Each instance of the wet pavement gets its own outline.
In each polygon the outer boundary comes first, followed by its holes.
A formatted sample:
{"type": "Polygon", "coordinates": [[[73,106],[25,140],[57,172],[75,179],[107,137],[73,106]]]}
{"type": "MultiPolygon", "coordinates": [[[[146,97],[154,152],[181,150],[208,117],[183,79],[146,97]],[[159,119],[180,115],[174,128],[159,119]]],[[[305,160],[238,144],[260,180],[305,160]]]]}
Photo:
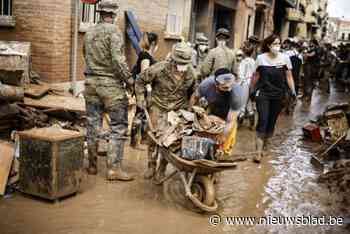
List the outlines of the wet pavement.
{"type": "MultiPolygon", "coordinates": [[[[314,226],[276,226],[228,225],[220,224],[216,226],[210,225],[208,221],[210,214],[198,214],[185,208],[183,197],[174,189],[179,184],[177,179],[167,182],[163,188],[143,179],[142,175],[146,165],[146,150],[126,149],[126,167],[137,175],[137,180],[127,183],[115,182],[106,182],[104,178],[105,166],[105,157],[99,157],[99,175],[95,177],[85,175],[81,192],[75,196],[70,197],[55,203],[45,201],[17,193],[0,201],[0,234],[91,234],[140,233],[144,234],[165,233],[173,234],[246,233],[284,233],[288,234],[301,233],[347,233],[346,227],[314,226]]],[[[249,161],[240,163],[238,169],[220,173],[217,185],[217,195],[220,207],[219,216],[265,217],[274,216],[293,217],[305,215],[322,216],[340,216],[345,217],[347,213],[339,195],[333,193],[323,185],[316,183],[319,172],[310,162],[310,155],[316,151],[319,145],[303,141],[301,128],[310,118],[314,118],[321,113],[327,104],[336,101],[349,101],[349,97],[336,93],[329,96],[316,91],[311,105],[306,105],[298,102],[294,116],[283,116],[279,119],[277,132],[271,143],[269,152],[260,165],[255,164],[249,161]]],[[[254,151],[254,133],[243,126],[239,132],[235,154],[254,151]]]]}

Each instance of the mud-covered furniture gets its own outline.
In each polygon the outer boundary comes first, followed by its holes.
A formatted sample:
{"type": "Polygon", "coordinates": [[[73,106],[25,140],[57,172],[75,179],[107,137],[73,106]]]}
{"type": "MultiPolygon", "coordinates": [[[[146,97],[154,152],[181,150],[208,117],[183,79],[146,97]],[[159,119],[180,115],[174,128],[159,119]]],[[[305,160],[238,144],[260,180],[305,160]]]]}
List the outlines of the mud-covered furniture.
{"type": "Polygon", "coordinates": [[[83,135],[78,132],[65,130],[55,127],[36,129],[25,131],[19,133],[20,139],[20,188],[22,192],[28,194],[51,200],[55,200],[78,192],[81,180],[83,161],[83,147],[84,139],[83,135]]]}

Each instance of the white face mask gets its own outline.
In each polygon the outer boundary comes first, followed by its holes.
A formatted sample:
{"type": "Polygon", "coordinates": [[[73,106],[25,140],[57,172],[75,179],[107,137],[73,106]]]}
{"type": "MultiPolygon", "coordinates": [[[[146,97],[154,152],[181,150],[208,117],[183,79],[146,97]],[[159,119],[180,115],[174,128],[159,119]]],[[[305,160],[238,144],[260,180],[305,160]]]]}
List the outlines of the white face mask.
{"type": "Polygon", "coordinates": [[[209,46],[203,45],[199,45],[198,49],[203,53],[207,51],[208,47],[209,46]]]}
{"type": "Polygon", "coordinates": [[[185,72],[187,69],[187,65],[181,65],[177,64],[176,67],[177,71],[180,72],[185,72]]]}
{"type": "Polygon", "coordinates": [[[271,52],[276,55],[280,52],[281,48],[281,46],[274,46],[272,47],[271,48],[271,52]]]}

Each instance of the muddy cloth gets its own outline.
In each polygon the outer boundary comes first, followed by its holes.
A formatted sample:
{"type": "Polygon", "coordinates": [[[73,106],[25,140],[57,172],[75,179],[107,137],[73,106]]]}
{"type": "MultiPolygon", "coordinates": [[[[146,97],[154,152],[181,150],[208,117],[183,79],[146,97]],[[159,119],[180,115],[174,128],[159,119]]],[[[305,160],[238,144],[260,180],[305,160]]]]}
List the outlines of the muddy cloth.
{"type": "Polygon", "coordinates": [[[211,76],[203,81],[199,86],[198,90],[200,97],[205,97],[209,104],[210,113],[223,119],[226,119],[228,114],[230,110],[238,111],[243,105],[243,100],[242,89],[239,84],[235,84],[231,91],[232,92],[221,92],[217,89],[214,76],[211,76]]]}
{"type": "Polygon", "coordinates": [[[138,102],[144,102],[146,84],[152,84],[152,91],[151,106],[155,105],[160,109],[165,112],[173,110],[185,109],[188,105],[188,98],[187,96],[189,88],[190,90],[195,80],[195,72],[192,66],[188,66],[186,72],[185,72],[177,77],[174,74],[173,68],[173,64],[169,61],[164,61],[158,63],[141,73],[139,79],[137,79],[135,84],[136,94],[138,102]]]}

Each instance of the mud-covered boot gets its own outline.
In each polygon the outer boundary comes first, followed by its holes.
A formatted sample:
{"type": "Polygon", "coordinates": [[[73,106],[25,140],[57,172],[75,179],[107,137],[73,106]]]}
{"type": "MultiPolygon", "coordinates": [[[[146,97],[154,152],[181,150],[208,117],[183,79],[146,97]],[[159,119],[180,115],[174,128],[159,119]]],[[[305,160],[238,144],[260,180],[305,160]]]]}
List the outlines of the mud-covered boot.
{"type": "Polygon", "coordinates": [[[264,142],[264,140],[258,137],[256,139],[256,149],[257,153],[254,158],[253,161],[256,163],[260,163],[263,156],[264,142]]]}
{"type": "Polygon", "coordinates": [[[87,169],[87,173],[90,175],[96,175],[97,173],[97,144],[94,144],[94,145],[88,148],[88,155],[89,165],[87,169]]]}
{"type": "Polygon", "coordinates": [[[134,179],[134,178],[122,169],[121,163],[123,159],[124,154],[124,150],[125,140],[123,139],[112,139],[109,141],[109,145],[107,155],[107,169],[108,167],[107,176],[107,180],[111,180],[130,181],[134,179]]]}
{"type": "Polygon", "coordinates": [[[126,172],[122,169],[121,163],[117,163],[115,166],[109,169],[108,168],[107,175],[107,180],[111,180],[112,181],[116,180],[123,181],[130,181],[134,180],[134,177],[126,172]]]}

